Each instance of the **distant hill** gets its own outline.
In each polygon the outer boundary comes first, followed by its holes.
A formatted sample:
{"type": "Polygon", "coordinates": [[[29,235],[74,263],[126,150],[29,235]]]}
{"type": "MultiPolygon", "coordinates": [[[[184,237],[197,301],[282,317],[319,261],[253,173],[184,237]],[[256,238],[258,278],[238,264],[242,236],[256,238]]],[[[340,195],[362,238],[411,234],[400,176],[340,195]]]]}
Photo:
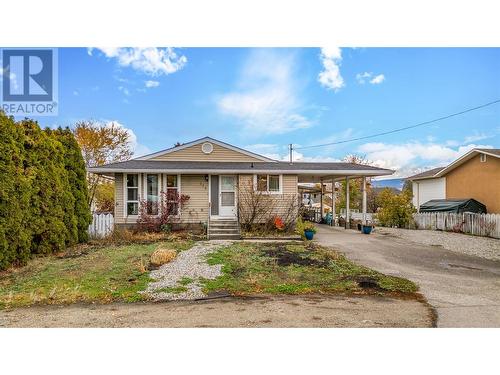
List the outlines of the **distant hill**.
{"type": "Polygon", "coordinates": [[[372,185],[373,187],[382,188],[387,187],[394,188],[400,190],[402,190],[404,182],[404,179],[386,179],[384,180],[372,180],[372,185]]]}

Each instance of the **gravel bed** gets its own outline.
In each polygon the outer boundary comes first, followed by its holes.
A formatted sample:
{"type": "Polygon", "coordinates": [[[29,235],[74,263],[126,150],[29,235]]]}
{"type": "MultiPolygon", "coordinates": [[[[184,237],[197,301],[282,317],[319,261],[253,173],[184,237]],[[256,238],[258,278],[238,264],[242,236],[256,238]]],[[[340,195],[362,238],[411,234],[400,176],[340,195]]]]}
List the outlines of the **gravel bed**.
{"type": "Polygon", "coordinates": [[[221,265],[215,265],[211,266],[206,263],[205,256],[221,247],[231,244],[231,241],[205,241],[196,243],[191,249],[180,252],[172,262],[163,265],[150,273],[150,277],[156,281],[149,283],[145,293],[150,296],[153,300],[159,301],[168,300],[191,300],[206,297],[199,282],[199,278],[210,279],[214,279],[221,275],[221,265]],[[188,290],[177,293],[164,291],[165,288],[180,287],[181,285],[188,290]],[[194,281],[186,285],[178,284],[184,278],[189,278],[194,281]]]}
{"type": "Polygon", "coordinates": [[[413,230],[394,228],[377,227],[376,232],[382,234],[390,234],[406,240],[426,245],[437,246],[441,246],[448,250],[492,260],[500,260],[500,239],[475,236],[450,232],[427,230],[413,230]]]}

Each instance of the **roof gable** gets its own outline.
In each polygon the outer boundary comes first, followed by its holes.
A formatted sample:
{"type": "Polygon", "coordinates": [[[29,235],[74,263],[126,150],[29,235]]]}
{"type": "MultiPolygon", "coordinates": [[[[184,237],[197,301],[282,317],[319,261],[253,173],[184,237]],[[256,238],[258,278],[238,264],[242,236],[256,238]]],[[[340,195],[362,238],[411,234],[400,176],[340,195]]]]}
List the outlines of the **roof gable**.
{"type": "Polygon", "coordinates": [[[222,162],[226,161],[243,162],[275,162],[274,160],[209,137],[205,137],[200,139],[151,154],[134,159],[135,160],[168,161],[195,161],[222,162]],[[208,142],[211,146],[211,151],[207,153],[202,150],[202,146],[208,142]]]}
{"type": "Polygon", "coordinates": [[[454,161],[437,173],[434,177],[441,177],[445,175],[454,169],[458,167],[479,154],[485,154],[496,158],[500,158],[500,149],[473,149],[454,161]]]}

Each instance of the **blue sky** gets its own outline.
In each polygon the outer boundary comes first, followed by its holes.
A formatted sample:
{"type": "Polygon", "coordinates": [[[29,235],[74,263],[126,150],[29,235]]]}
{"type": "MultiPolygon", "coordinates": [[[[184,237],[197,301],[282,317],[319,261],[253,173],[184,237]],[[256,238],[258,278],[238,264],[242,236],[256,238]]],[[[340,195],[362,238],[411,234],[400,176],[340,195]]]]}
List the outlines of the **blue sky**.
{"type": "MultiPolygon", "coordinates": [[[[500,98],[500,48],[305,48],[258,49],[244,48],[177,48],[171,49],[61,48],[59,52],[59,117],[38,117],[40,123],[47,126],[70,125],[81,118],[117,122],[132,132],[137,155],[170,147],[176,142],[187,142],[207,135],[276,158],[287,158],[287,144],[292,143],[297,147],[337,141],[384,131],[432,119],[500,98]]],[[[338,160],[350,153],[360,154],[381,166],[397,169],[400,177],[419,171],[423,168],[444,165],[472,147],[500,147],[500,104],[431,125],[381,137],[329,147],[297,150],[295,157],[302,160],[338,160]]]]}

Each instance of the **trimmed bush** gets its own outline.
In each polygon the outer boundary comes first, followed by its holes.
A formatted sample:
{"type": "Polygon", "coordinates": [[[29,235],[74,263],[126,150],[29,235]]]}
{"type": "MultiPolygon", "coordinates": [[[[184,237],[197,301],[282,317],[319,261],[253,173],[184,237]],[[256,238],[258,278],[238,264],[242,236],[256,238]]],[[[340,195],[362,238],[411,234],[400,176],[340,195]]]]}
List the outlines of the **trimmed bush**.
{"type": "Polygon", "coordinates": [[[0,270],[13,265],[25,264],[32,254],[47,254],[64,250],[68,246],[87,240],[87,228],[91,220],[90,211],[86,201],[88,196],[84,163],[80,150],[69,129],[43,130],[35,121],[27,119],[17,122],[0,111],[0,270]]]}

